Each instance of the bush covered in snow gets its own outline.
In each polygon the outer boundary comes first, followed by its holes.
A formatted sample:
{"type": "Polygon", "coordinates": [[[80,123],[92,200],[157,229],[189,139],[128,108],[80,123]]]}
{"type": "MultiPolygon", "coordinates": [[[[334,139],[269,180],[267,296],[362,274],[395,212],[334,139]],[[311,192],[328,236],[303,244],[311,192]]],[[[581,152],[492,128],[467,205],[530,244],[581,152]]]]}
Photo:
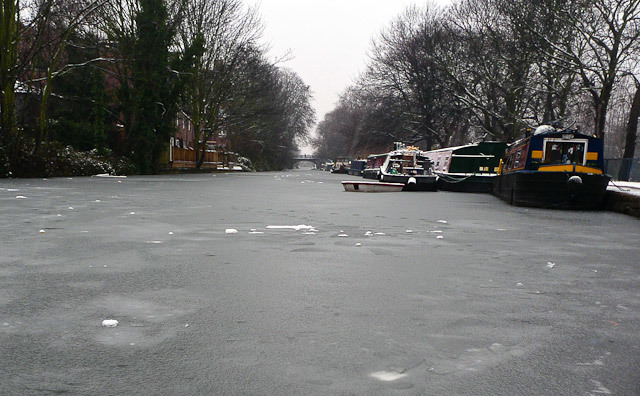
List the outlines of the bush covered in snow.
{"type": "Polygon", "coordinates": [[[102,155],[98,154],[97,150],[85,151],[78,151],[70,146],[63,146],[50,144],[48,150],[37,156],[30,155],[29,153],[23,152],[19,161],[19,165],[16,170],[11,176],[16,177],[57,177],[80,176],[87,176],[106,173],[114,175],[119,175],[136,173],[135,167],[127,160],[123,158],[110,155],[102,155]]]}

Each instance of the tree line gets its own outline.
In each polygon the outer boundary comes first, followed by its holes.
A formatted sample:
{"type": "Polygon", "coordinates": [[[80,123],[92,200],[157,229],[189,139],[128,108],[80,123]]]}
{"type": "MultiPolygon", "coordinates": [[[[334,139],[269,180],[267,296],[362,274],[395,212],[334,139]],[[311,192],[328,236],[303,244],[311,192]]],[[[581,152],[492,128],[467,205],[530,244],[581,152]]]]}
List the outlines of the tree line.
{"type": "Polygon", "coordinates": [[[197,167],[202,165],[207,141],[223,134],[228,137],[228,149],[248,158],[260,169],[279,169],[290,166],[300,144],[305,142],[315,121],[310,89],[295,72],[279,66],[279,59],[269,60],[266,47],[260,43],[263,26],[256,8],[247,7],[241,0],[1,0],[0,15],[0,83],[2,90],[0,109],[0,176],[23,174],[26,168],[47,169],[63,147],[71,146],[77,150],[127,158],[137,172],[147,174],[159,171],[172,135],[176,133],[175,120],[179,111],[193,124],[197,167]]]}
{"type": "Polygon", "coordinates": [[[640,0],[460,0],[445,8],[429,3],[421,7],[413,6],[392,21],[372,42],[366,68],[351,86],[344,91],[335,107],[318,125],[313,143],[317,155],[332,158],[339,156],[361,156],[371,153],[388,151],[395,140],[431,149],[465,144],[482,138],[510,143],[523,136],[527,128],[555,122],[605,139],[606,152],[611,157],[633,158],[636,146],[637,123],[640,112],[640,39],[640,0]]]}

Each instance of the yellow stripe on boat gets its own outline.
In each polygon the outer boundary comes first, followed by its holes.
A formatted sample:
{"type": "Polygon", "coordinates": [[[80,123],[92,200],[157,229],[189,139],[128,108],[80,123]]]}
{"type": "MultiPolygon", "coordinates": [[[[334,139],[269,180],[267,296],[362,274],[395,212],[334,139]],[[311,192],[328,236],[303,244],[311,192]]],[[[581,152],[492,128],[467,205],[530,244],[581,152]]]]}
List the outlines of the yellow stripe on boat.
{"type": "Polygon", "coordinates": [[[587,151],[586,160],[590,161],[593,160],[593,161],[598,160],[598,152],[588,152],[587,151]]]}
{"type": "Polygon", "coordinates": [[[539,167],[538,171],[543,172],[575,172],[582,173],[601,174],[603,173],[601,169],[579,165],[575,165],[575,170],[574,165],[570,164],[566,165],[559,165],[543,166],[539,167]]]}
{"type": "Polygon", "coordinates": [[[534,159],[542,159],[543,157],[543,151],[541,150],[532,150],[531,154],[531,158],[534,159]]]}

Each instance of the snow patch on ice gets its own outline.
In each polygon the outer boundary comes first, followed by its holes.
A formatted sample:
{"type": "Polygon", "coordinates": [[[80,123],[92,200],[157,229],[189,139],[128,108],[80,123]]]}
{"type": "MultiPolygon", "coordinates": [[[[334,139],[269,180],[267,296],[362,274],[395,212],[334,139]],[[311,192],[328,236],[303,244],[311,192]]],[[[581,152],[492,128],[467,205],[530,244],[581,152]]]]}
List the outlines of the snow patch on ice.
{"type": "Polygon", "coordinates": [[[405,373],[400,373],[393,371],[378,371],[380,372],[376,372],[369,374],[370,377],[378,379],[378,380],[388,382],[397,380],[405,377],[408,375],[405,373]]]}
{"type": "Polygon", "coordinates": [[[315,228],[313,226],[305,225],[287,225],[283,226],[279,225],[270,225],[265,228],[267,229],[288,229],[298,231],[306,230],[308,231],[315,228]]]}
{"type": "Polygon", "coordinates": [[[27,197],[25,196],[20,195],[16,196],[16,199],[27,199],[27,197]]]}
{"type": "Polygon", "coordinates": [[[339,234],[338,237],[347,237],[350,235],[343,233],[341,234],[339,234]]]}
{"type": "Polygon", "coordinates": [[[438,239],[444,239],[444,236],[440,235],[439,235],[435,238],[438,239]]]}
{"type": "Polygon", "coordinates": [[[108,327],[112,328],[117,326],[119,323],[117,320],[113,319],[106,319],[102,321],[102,327],[108,327]]]}
{"type": "Polygon", "coordinates": [[[363,245],[360,243],[356,243],[355,247],[356,245],[356,247],[360,247],[363,245]]]}
{"type": "Polygon", "coordinates": [[[556,265],[556,264],[552,262],[548,262],[546,266],[547,268],[551,268],[550,269],[555,267],[556,265]]]}
{"type": "Polygon", "coordinates": [[[226,229],[225,232],[227,234],[238,234],[238,230],[237,229],[229,228],[230,229],[226,229]]]}
{"type": "Polygon", "coordinates": [[[413,233],[413,230],[406,230],[405,233],[409,233],[407,234],[413,233]]]}

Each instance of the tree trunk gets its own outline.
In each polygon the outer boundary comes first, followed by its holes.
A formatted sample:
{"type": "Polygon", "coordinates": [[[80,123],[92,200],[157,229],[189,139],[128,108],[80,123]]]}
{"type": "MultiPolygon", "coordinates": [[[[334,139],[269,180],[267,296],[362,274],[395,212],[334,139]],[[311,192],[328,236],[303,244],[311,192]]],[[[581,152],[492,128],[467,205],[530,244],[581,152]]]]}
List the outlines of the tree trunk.
{"type": "Polygon", "coordinates": [[[635,92],[630,111],[626,131],[625,147],[623,155],[623,159],[618,176],[618,180],[628,181],[631,161],[635,154],[635,150],[638,124],[638,119],[640,116],[640,82],[636,82],[636,92],[635,92]]]}

